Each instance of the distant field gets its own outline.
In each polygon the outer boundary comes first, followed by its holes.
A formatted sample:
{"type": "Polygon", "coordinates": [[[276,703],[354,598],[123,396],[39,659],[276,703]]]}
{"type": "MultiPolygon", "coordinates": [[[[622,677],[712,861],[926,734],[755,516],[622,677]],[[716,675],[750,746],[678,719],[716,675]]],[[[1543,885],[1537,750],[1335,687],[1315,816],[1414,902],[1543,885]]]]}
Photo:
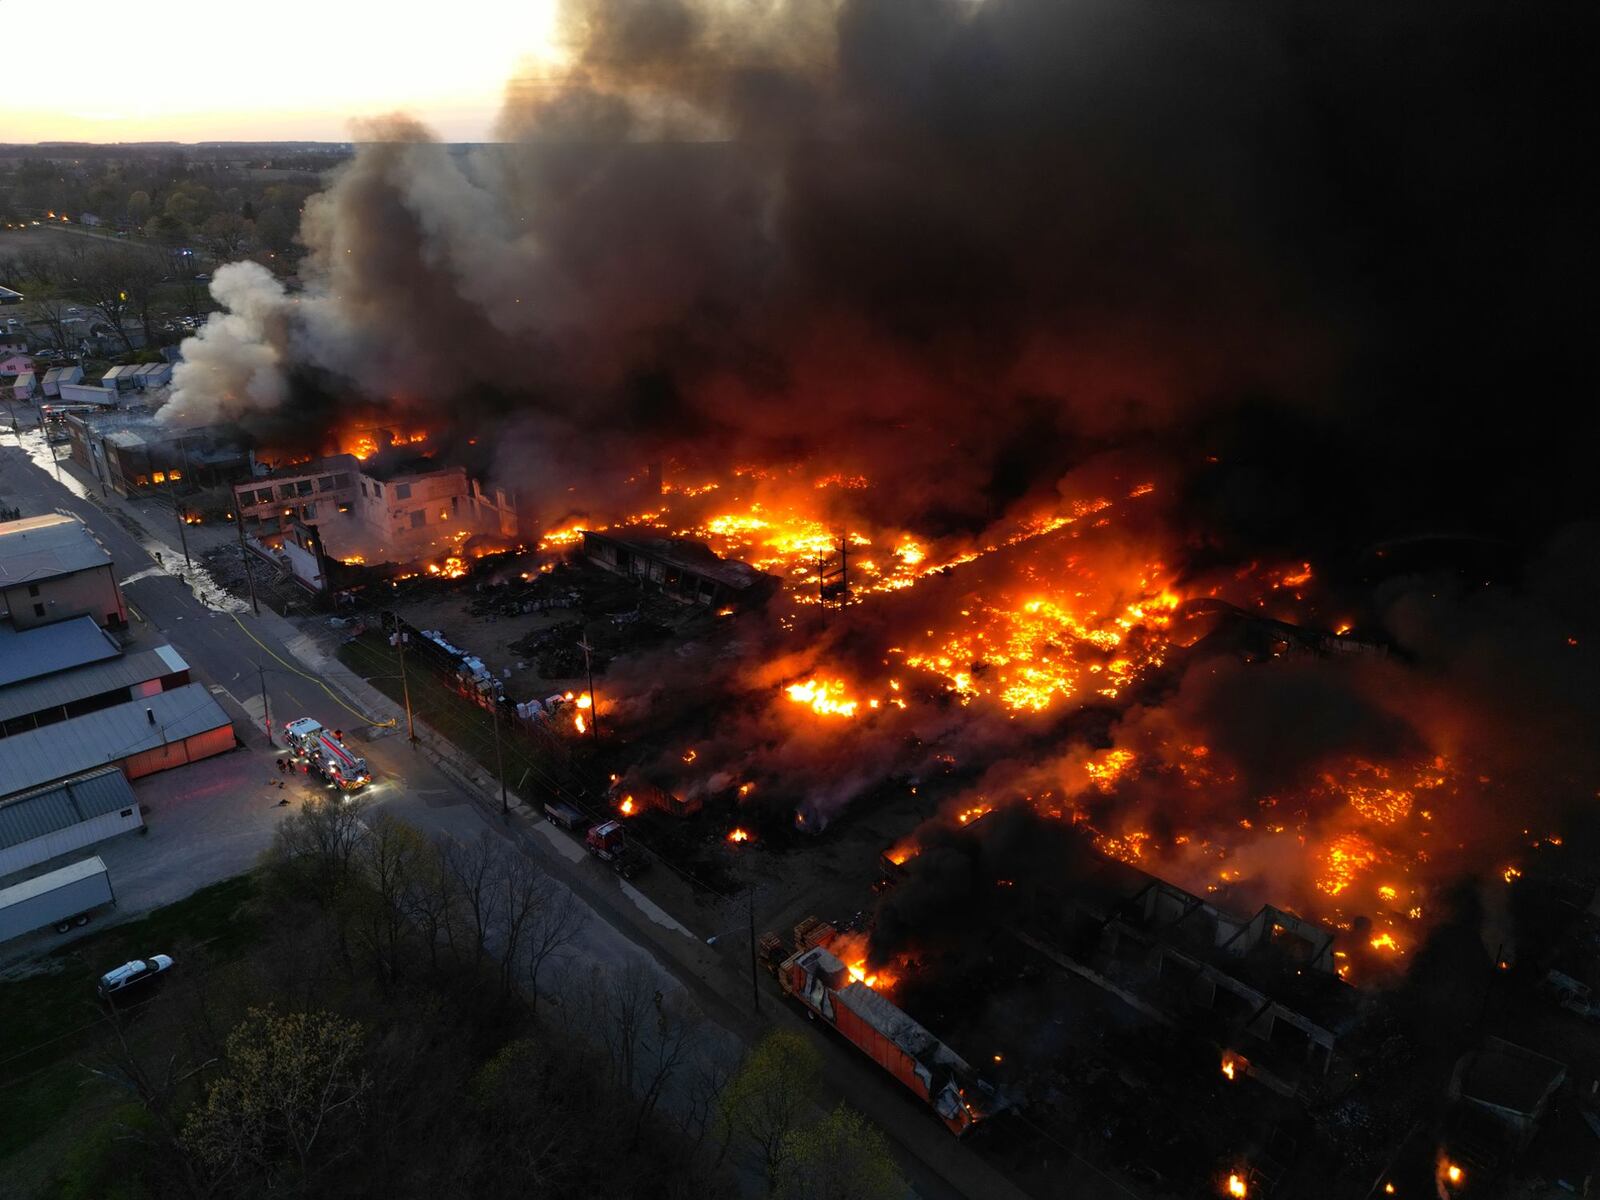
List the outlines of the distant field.
{"type": "Polygon", "coordinates": [[[76,239],[80,245],[85,239],[114,246],[130,244],[151,246],[156,245],[135,237],[117,238],[113,232],[72,225],[39,226],[16,230],[0,229],[0,252],[39,249],[54,249],[63,245],[64,239],[76,239]]]}

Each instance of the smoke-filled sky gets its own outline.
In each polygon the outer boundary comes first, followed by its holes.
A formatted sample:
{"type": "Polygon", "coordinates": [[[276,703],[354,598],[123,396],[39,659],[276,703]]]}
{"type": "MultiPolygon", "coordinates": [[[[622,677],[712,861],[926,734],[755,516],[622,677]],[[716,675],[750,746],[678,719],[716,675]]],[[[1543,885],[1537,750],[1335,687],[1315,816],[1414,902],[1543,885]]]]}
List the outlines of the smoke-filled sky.
{"type": "MultiPolygon", "coordinates": [[[[1132,0],[574,0],[560,14],[561,68],[509,83],[493,146],[461,151],[405,116],[364,125],[364,147],[304,213],[302,289],[291,292],[255,263],[219,268],[213,290],[228,311],[186,344],[169,417],[238,420],[277,437],[351,413],[495,430],[494,482],[520,488],[552,522],[570,513],[572,488],[602,507],[644,462],[818,464],[872,481],[842,500],[848,516],[954,548],[980,544],[1029,511],[1096,497],[1155,499],[1114,512],[1113,536],[1039,543],[1031,559],[993,558],[817,633],[766,629],[746,660],[696,686],[775,697],[786,680],[827,668],[865,689],[892,652],[910,662],[974,611],[1014,634],[1017,603],[1083,600],[1151,612],[1169,584],[1192,600],[1206,577],[1259,582],[1261,562],[1316,560],[1317,586],[1396,652],[1386,660],[1241,665],[1234,653],[1175,657],[1157,695],[1125,695],[1097,739],[1052,737],[1060,705],[1037,717],[954,704],[944,683],[876,721],[913,722],[912,733],[793,731],[793,712],[754,704],[694,761],[733,780],[759,751],[826,816],[881,778],[926,771],[935,750],[994,763],[973,794],[1084,790],[1098,828],[1141,831],[1212,855],[1219,831],[1281,824],[1287,849],[1229,860],[1281,898],[1337,896],[1311,878],[1333,843],[1377,871],[1361,837],[1402,823],[1430,862],[1498,870],[1505,845],[1591,796],[1597,765],[1583,738],[1594,721],[1593,517],[1592,144],[1587,8],[1427,2],[1347,6],[1132,0]],[[1476,539],[1472,558],[1435,577],[1417,550],[1443,537],[1476,539]],[[1104,787],[1088,787],[1085,756],[1116,749],[1139,765],[1104,787]],[[1408,791],[1405,815],[1373,814],[1395,789],[1408,791]],[[1449,793],[1448,828],[1422,806],[1449,793]]],[[[960,644],[946,672],[977,673],[984,651],[960,644]]]]}
{"type": "MultiPolygon", "coordinates": [[[[1424,521],[1497,519],[1493,507],[1527,503],[1524,461],[1561,452],[1548,433],[1589,379],[1583,255],[1591,222],[1590,125],[1577,9],[1513,14],[1493,5],[1261,6],[1215,2],[1178,7],[1138,0],[857,0],[750,5],[691,0],[589,0],[562,10],[565,74],[510,84],[496,131],[505,145],[453,153],[420,124],[395,117],[362,127],[374,140],[306,212],[307,288],[290,306],[262,270],[219,271],[218,296],[247,316],[190,345],[181,409],[243,415],[279,404],[291,364],[331,373],[336,392],[454,410],[462,399],[517,416],[516,461],[554,477],[631,448],[723,447],[730,455],[829,450],[898,469],[908,502],[969,517],[1055,476],[1086,442],[1206,438],[1243,460],[1270,445],[1287,478],[1241,477],[1206,502],[1299,521],[1309,487],[1347,492],[1354,474],[1424,521]]],[[[1540,491],[1578,497],[1570,469],[1542,474],[1540,491]]]]}

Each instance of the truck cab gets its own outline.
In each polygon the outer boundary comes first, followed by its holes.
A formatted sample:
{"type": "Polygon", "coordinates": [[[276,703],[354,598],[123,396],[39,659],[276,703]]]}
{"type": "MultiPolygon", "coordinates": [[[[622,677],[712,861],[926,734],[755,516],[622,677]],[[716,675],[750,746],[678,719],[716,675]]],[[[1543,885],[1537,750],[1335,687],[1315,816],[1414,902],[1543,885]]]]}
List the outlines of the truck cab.
{"type": "Polygon", "coordinates": [[[610,820],[590,828],[585,838],[585,848],[593,855],[609,865],[624,878],[631,878],[645,868],[648,860],[628,842],[625,828],[620,821],[610,820]]]}

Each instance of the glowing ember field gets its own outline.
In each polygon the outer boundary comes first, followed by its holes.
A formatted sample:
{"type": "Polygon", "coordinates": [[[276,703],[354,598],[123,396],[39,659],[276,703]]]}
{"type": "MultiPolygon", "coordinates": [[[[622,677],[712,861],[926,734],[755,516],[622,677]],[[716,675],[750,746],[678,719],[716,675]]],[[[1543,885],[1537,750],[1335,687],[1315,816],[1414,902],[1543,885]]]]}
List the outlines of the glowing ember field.
{"type": "Polygon", "coordinates": [[[785,581],[785,602],[799,612],[821,603],[824,572],[848,571],[847,605],[871,605],[937,579],[939,597],[886,652],[884,678],[854,682],[828,669],[783,687],[789,700],[821,718],[851,718],[884,707],[906,707],[897,676],[918,677],[968,703],[981,699],[1018,712],[1038,712],[1072,701],[1114,698],[1149,669],[1163,664],[1172,617],[1181,601],[1172,571],[1157,560],[1105,565],[1077,541],[1085,532],[1106,543],[1120,505],[1137,504],[1155,488],[1140,483],[1122,497],[1081,500],[997,526],[982,538],[943,543],[903,530],[881,530],[856,514],[871,494],[863,478],[830,476],[808,484],[789,475],[745,468],[729,480],[668,486],[651,508],[614,522],[567,521],[544,535],[539,548],[552,551],[577,543],[584,530],[699,539],[720,556],[740,560],[785,581]]]}
{"type": "MultiPolygon", "coordinates": [[[[1491,791],[1495,782],[1456,757],[1431,754],[1384,762],[1358,757],[1330,761],[1316,778],[1261,795],[1251,791],[1227,756],[1193,740],[1136,740],[1093,752],[1066,750],[1072,715],[1087,704],[1125,711],[1136,689],[1205,631],[1200,602],[1216,601],[1304,628],[1317,614],[1314,564],[1252,562],[1203,581],[1185,575],[1147,530],[1158,489],[1147,483],[1009,518],[971,539],[936,538],[898,528],[880,528],[867,518],[873,491],[865,478],[742,469],[727,477],[667,486],[647,509],[609,525],[615,534],[696,538],[718,553],[777,575],[785,583],[771,615],[779,667],[755,737],[786,728],[802,747],[835,740],[859,753],[922,736],[930,726],[957,730],[943,763],[980,768],[1019,752],[996,740],[994,716],[1043,749],[1026,753],[1067,757],[1011,793],[956,795],[946,811],[958,826],[973,826],[997,807],[1023,802],[1044,816],[1086,825],[1100,851],[1237,909],[1272,902],[1357,936],[1341,939],[1340,974],[1361,979],[1405,961],[1435,913],[1434,881],[1487,852],[1514,873],[1517,845],[1495,848],[1462,835],[1450,818],[1491,791]],[[822,585],[839,567],[843,546],[851,589],[824,599],[822,585]],[[860,631],[848,657],[834,649],[839,630],[860,631]],[[875,651],[863,652],[859,636],[880,639],[875,651]]],[[[759,777],[763,766],[735,736],[671,763],[680,788],[694,792],[710,779],[759,777]]],[[[561,550],[604,524],[569,521],[545,536],[541,549],[561,550]]],[[[825,790],[828,780],[802,761],[774,789],[825,790]]],[[[901,864],[919,851],[913,837],[890,853],[901,864]]],[[[1523,846],[1549,833],[1528,830],[1523,846]]]]}

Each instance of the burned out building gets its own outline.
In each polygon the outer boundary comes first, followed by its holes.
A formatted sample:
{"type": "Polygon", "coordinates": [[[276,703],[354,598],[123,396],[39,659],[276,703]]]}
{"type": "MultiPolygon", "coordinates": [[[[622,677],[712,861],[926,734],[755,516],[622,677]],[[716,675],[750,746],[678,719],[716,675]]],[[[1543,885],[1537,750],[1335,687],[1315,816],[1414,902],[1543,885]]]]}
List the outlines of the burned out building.
{"type": "Polygon", "coordinates": [[[352,455],[338,455],[273,471],[233,485],[235,510],[247,532],[254,534],[264,530],[269,533],[286,531],[294,520],[313,523],[331,514],[349,513],[354,505],[360,462],[352,455]]]}
{"type": "Polygon", "coordinates": [[[102,414],[70,413],[65,416],[73,460],[105,486],[126,497],[180,486],[185,491],[226,486],[250,474],[255,459],[233,427],[215,426],[186,428],[161,424],[149,413],[110,412],[102,414]]]}
{"type": "Polygon", "coordinates": [[[1187,1029],[1217,1042],[1229,1075],[1248,1076],[1284,1096],[1317,1089],[1330,1074],[1338,1056],[1340,1039],[1354,1027],[1359,1016],[1358,993],[1339,977],[1333,933],[1286,910],[1266,904],[1248,916],[1232,913],[1205,899],[1120,862],[1107,861],[1077,886],[1060,929],[1020,932],[1020,939],[1056,964],[1103,989],[1144,1016],[1162,1025],[1187,1029]]]}
{"type": "Polygon", "coordinates": [[[414,456],[400,461],[365,461],[352,454],[339,454],[277,469],[233,486],[234,501],[250,545],[289,571],[299,583],[319,592],[331,586],[329,562],[413,564],[450,555],[467,539],[479,536],[511,543],[519,537],[520,521],[516,497],[502,489],[487,487],[461,466],[437,467],[430,458],[414,456]]]}
{"type": "Polygon", "coordinates": [[[778,589],[779,580],[744,563],[720,558],[703,543],[683,538],[653,537],[623,538],[600,532],[583,531],[583,554],[590,562],[621,575],[656,585],[663,593],[681,601],[715,607],[725,605],[759,605],[778,589]]]}

